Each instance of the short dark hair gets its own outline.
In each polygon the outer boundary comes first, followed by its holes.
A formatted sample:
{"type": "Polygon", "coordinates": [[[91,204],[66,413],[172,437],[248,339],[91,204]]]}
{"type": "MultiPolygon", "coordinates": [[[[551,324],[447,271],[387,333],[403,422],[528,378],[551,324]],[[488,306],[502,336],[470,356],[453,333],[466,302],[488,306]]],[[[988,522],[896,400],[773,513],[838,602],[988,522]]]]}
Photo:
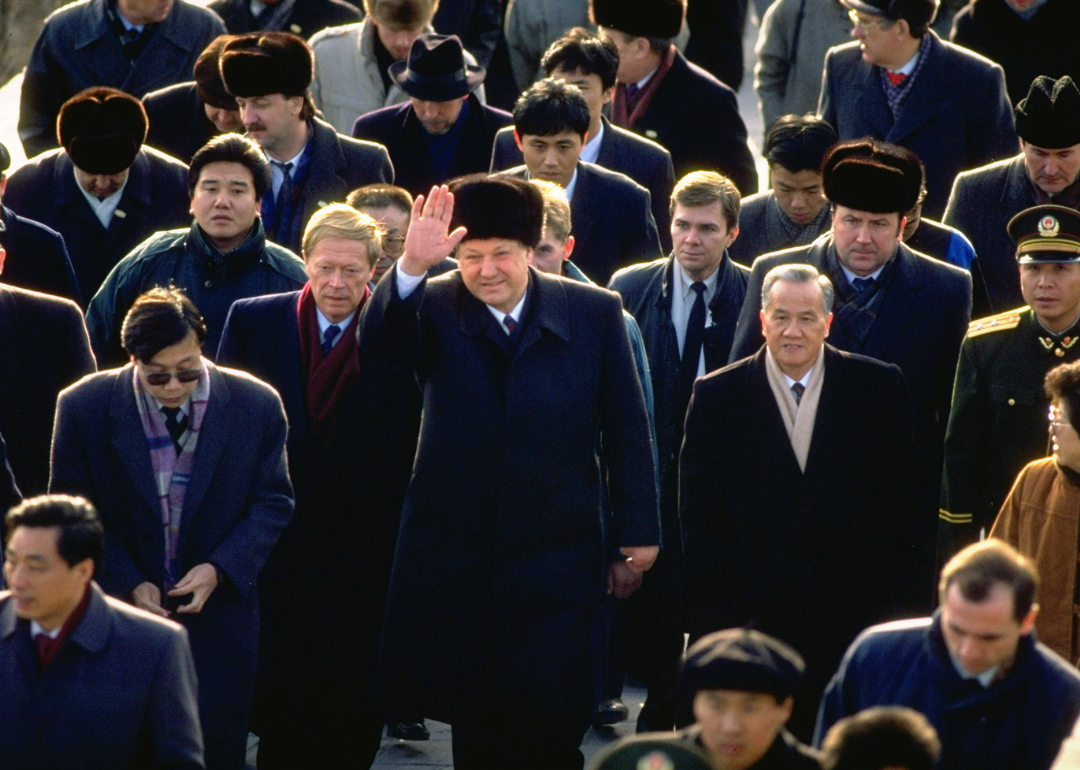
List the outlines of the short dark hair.
{"type": "Polygon", "coordinates": [[[58,528],[57,552],[71,568],[86,559],[92,559],[95,575],[99,572],[104,552],[104,532],[95,507],[84,498],[58,494],[33,497],[10,509],[4,518],[5,546],[17,528],[58,528]]]}
{"type": "Polygon", "coordinates": [[[600,79],[604,91],[616,85],[616,76],[620,61],[617,47],[611,39],[596,35],[581,27],[576,27],[551,45],[543,55],[541,65],[547,75],[551,76],[556,68],[571,72],[580,70],[586,74],[596,74],[600,79]]]}
{"type": "Polygon", "coordinates": [[[271,173],[270,166],[258,144],[246,137],[235,133],[228,133],[214,137],[195,153],[189,167],[189,196],[193,197],[202,169],[208,164],[218,162],[231,162],[243,165],[251,172],[257,201],[261,200],[271,186],[271,173]]]}
{"type": "Polygon", "coordinates": [[[839,140],[836,131],[828,122],[812,114],[800,115],[786,115],[778,119],[769,130],[763,154],[770,166],[778,165],[792,173],[809,170],[819,173],[828,150],[839,140]]]}
{"type": "Polygon", "coordinates": [[[1006,542],[993,538],[965,547],[949,561],[943,568],[939,584],[939,602],[944,605],[947,592],[955,584],[963,597],[967,602],[980,603],[986,601],[995,585],[1004,585],[1012,591],[1014,605],[1013,610],[1014,619],[1020,624],[1026,617],[1036,601],[1039,582],[1039,576],[1031,561],[1006,542]]]}
{"type": "Polygon", "coordinates": [[[1070,424],[1075,428],[1080,422],[1080,361],[1067,364],[1063,364],[1050,370],[1045,377],[1044,386],[1046,394],[1051,400],[1065,404],[1070,424]]]}
{"type": "Polygon", "coordinates": [[[353,208],[380,208],[393,207],[410,216],[414,201],[410,193],[406,190],[398,186],[386,184],[370,184],[354,190],[347,195],[346,203],[353,208]]]}
{"type": "Polygon", "coordinates": [[[935,729],[924,715],[910,708],[901,706],[869,708],[837,722],[828,732],[822,745],[823,757],[822,765],[825,770],[882,770],[889,767],[902,767],[906,770],[932,770],[942,749],[935,729]]]}
{"type": "Polygon", "coordinates": [[[513,113],[515,129],[520,138],[526,135],[549,136],[570,130],[584,139],[591,122],[588,105],[579,89],[558,79],[546,78],[535,83],[520,96],[514,106],[513,113]]]}
{"type": "Polygon", "coordinates": [[[153,288],[138,297],[124,319],[121,331],[122,344],[127,353],[139,361],[148,362],[163,349],[183,341],[194,330],[200,345],[206,340],[206,325],[197,307],[181,290],[171,286],[153,288]]]}

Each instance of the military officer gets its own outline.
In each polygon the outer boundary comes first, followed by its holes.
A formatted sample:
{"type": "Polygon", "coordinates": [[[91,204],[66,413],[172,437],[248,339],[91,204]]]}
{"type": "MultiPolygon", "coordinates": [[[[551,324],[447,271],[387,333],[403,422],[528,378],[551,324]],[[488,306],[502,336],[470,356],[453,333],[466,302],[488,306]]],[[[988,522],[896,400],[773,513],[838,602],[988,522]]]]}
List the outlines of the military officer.
{"type": "Polygon", "coordinates": [[[1042,389],[1046,372],[1060,364],[1080,358],[1080,212],[1063,206],[1041,205],[1022,210],[1008,223],[1008,231],[1018,246],[1016,255],[1025,307],[973,321],[961,348],[945,442],[945,459],[941,511],[939,515],[939,561],[944,562],[966,545],[979,540],[981,530],[988,530],[1019,471],[1029,462],[1048,455],[1047,413],[1050,401],[1042,389]]]}

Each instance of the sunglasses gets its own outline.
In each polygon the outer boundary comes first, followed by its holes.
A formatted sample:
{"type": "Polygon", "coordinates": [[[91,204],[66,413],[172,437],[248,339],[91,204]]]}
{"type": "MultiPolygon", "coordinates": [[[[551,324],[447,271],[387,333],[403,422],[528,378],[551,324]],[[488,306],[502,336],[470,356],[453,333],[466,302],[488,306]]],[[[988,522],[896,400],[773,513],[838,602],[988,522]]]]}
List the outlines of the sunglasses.
{"type": "Polygon", "coordinates": [[[153,373],[143,372],[146,382],[151,385],[156,386],[166,386],[174,376],[181,383],[190,383],[198,380],[201,373],[201,369],[190,369],[188,370],[181,370],[174,373],[168,372],[155,372],[153,373]]]}

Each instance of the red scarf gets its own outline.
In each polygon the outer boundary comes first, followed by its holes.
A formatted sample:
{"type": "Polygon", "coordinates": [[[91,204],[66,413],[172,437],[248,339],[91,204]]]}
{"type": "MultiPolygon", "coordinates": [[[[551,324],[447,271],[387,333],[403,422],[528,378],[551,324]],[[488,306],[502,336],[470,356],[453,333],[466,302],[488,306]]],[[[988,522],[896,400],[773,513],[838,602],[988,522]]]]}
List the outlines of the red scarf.
{"type": "Polygon", "coordinates": [[[298,306],[302,376],[305,387],[305,395],[308,417],[312,421],[315,433],[322,441],[328,438],[329,430],[343,402],[345,394],[360,372],[357,348],[356,330],[358,325],[360,312],[371,291],[365,286],[365,293],[352,320],[342,332],[342,336],[326,356],[322,351],[322,336],[316,316],[316,304],[309,282],[301,290],[298,306]]]}
{"type": "Polygon", "coordinates": [[[611,120],[615,125],[633,130],[640,119],[648,109],[658,87],[675,62],[676,48],[672,45],[662,59],[659,67],[643,88],[635,96],[633,108],[631,111],[626,96],[626,85],[620,83],[617,87],[612,105],[611,120]]]}
{"type": "Polygon", "coordinates": [[[45,634],[38,634],[34,640],[38,650],[40,667],[43,672],[56,656],[60,649],[82,619],[90,602],[91,591],[89,583],[80,602],[64,622],[60,632],[55,639],[51,639],[45,634]]]}

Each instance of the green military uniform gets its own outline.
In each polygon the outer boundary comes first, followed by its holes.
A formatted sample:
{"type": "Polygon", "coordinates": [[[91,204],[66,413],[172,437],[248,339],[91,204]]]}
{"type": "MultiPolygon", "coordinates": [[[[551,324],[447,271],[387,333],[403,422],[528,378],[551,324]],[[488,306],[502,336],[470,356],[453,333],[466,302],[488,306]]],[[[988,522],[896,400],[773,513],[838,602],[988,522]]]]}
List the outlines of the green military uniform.
{"type": "MultiPolygon", "coordinates": [[[[945,444],[945,462],[939,525],[938,548],[941,565],[963,547],[979,540],[981,529],[988,532],[1017,475],[1028,462],[1049,455],[1048,412],[1050,403],[1042,386],[1046,375],[1053,367],[1080,359],[1080,318],[1067,330],[1054,334],[1045,329],[1029,306],[972,322],[961,347],[945,444]]],[[[1022,264],[1048,262],[1071,263],[1080,261],[1080,213],[1057,206],[1036,206],[1018,214],[1010,223],[1010,232],[1019,243],[1018,258],[1022,264]]]]}

